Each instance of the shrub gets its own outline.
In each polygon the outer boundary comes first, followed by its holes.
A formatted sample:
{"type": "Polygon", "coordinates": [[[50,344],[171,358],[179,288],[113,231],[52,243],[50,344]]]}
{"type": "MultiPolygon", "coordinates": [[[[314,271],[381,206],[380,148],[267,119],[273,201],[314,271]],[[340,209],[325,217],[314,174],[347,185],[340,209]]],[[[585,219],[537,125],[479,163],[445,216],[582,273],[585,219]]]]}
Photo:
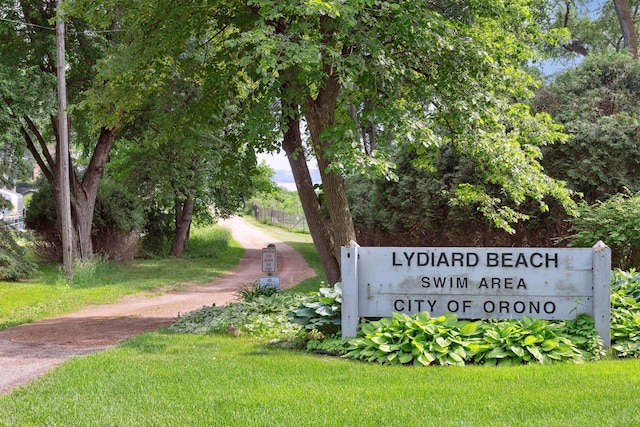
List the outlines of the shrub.
{"type": "Polygon", "coordinates": [[[637,219],[640,215],[640,193],[633,195],[620,193],[604,201],[598,201],[592,205],[582,204],[579,209],[579,216],[574,219],[569,238],[572,246],[592,247],[599,239],[606,243],[612,250],[612,265],[624,270],[638,265],[640,261],[640,224],[637,219]]]}
{"type": "Polygon", "coordinates": [[[571,340],[582,353],[584,360],[597,360],[603,358],[606,354],[603,341],[598,334],[595,328],[595,323],[593,317],[585,314],[580,314],[574,319],[565,321],[560,323],[563,328],[562,334],[567,338],[571,340]]]}
{"type": "MultiPolygon", "coordinates": [[[[103,255],[112,260],[126,260],[134,256],[137,251],[139,243],[138,232],[142,225],[142,214],[135,196],[125,192],[116,185],[108,180],[103,179],[100,184],[96,201],[93,219],[93,237],[94,253],[103,255]]],[[[57,215],[51,185],[47,183],[40,186],[39,191],[33,195],[29,203],[29,207],[26,212],[25,225],[37,235],[38,241],[34,246],[35,252],[45,260],[58,261],[62,260],[61,241],[57,225],[57,215]]]]}
{"type": "Polygon", "coordinates": [[[611,335],[612,343],[611,347],[617,357],[640,357],[640,274],[632,270],[628,272],[615,271],[613,277],[611,303],[612,307],[611,316],[611,335]]]}
{"type": "Polygon", "coordinates": [[[25,259],[25,250],[17,244],[14,237],[14,232],[0,223],[0,280],[9,281],[15,281],[31,277],[36,273],[36,265],[25,259]]]}

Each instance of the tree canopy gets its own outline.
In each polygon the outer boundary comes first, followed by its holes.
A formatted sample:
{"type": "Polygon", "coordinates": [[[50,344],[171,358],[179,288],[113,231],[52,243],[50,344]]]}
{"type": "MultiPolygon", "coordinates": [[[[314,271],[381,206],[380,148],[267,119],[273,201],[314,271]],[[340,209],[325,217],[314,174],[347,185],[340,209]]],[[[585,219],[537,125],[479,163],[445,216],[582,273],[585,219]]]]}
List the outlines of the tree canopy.
{"type": "Polygon", "coordinates": [[[499,226],[509,228],[511,223],[523,218],[516,207],[531,198],[545,208],[544,196],[551,195],[570,207],[572,201],[562,183],[545,176],[538,162],[541,147],[564,137],[546,114],[532,115],[524,102],[531,96],[535,83],[523,66],[536,57],[536,47],[554,40],[553,34],[542,32],[529,0],[503,2],[439,0],[431,2],[360,0],[347,2],[283,0],[160,2],[75,0],[68,2],[70,13],[80,15],[92,25],[105,29],[118,22],[119,47],[98,63],[95,93],[88,104],[111,124],[142,106],[146,94],[162,91],[177,66],[182,79],[200,82],[203,94],[197,109],[219,119],[232,109],[238,135],[258,150],[274,149],[277,134],[289,158],[312,234],[330,281],[339,280],[340,247],[356,237],[346,196],[346,174],[380,172],[394,179],[393,164],[388,161],[388,149],[398,147],[415,153],[415,162],[428,167],[436,149],[447,143],[473,160],[479,182],[461,184],[450,193],[458,202],[475,204],[499,226]],[[300,164],[307,141],[320,166],[324,197],[329,219],[325,221],[306,169],[300,164]],[[502,187],[502,197],[489,196],[484,185],[502,187]],[[197,66],[184,54],[193,49],[199,52],[197,66]]]}

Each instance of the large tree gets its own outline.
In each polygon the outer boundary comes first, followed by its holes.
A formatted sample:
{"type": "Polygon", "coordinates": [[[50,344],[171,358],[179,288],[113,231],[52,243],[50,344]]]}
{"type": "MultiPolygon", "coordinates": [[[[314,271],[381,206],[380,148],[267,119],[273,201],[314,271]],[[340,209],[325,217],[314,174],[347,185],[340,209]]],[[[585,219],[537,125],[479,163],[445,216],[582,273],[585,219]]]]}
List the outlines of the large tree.
{"type": "MultiPolygon", "coordinates": [[[[0,8],[3,19],[1,27],[3,42],[0,46],[0,80],[3,84],[1,96],[3,122],[9,123],[8,134],[14,144],[18,135],[31,153],[45,177],[53,186],[56,196],[56,201],[60,200],[59,156],[69,154],[60,152],[59,147],[60,136],[57,129],[56,90],[56,49],[52,24],[56,14],[56,1],[9,1],[0,8]]],[[[117,126],[99,126],[93,130],[85,125],[85,119],[79,114],[70,114],[73,131],[72,139],[77,141],[71,161],[71,202],[75,256],[91,258],[93,254],[91,227],[98,185],[110,150],[114,143],[117,126]]],[[[67,26],[68,93],[72,102],[81,102],[85,90],[91,82],[94,74],[92,67],[103,52],[106,42],[103,36],[90,32],[81,20],[70,20],[67,26]]]]}
{"type": "MultiPolygon", "coordinates": [[[[474,203],[498,225],[506,228],[524,216],[505,204],[517,205],[529,198],[538,201],[544,208],[543,196],[550,195],[569,205],[570,199],[562,184],[545,176],[539,164],[540,146],[561,138],[557,128],[544,113],[533,117],[523,103],[530,95],[535,82],[521,67],[534,57],[534,47],[545,39],[533,17],[528,0],[517,0],[508,2],[443,0],[428,2],[357,0],[347,2],[331,1],[268,0],[203,2],[134,2],[75,0],[78,10],[95,25],[103,24],[117,11],[120,18],[126,15],[128,43],[102,64],[105,80],[126,83],[136,93],[156,84],[166,54],[178,56],[191,41],[207,50],[207,59],[198,73],[214,105],[225,104],[230,95],[244,100],[242,120],[248,135],[271,135],[275,129],[280,132],[282,145],[289,157],[313,238],[330,282],[340,280],[340,247],[356,239],[346,194],[345,176],[350,173],[379,172],[393,176],[392,166],[386,162],[386,147],[401,146],[416,153],[416,162],[428,164],[432,148],[446,143],[473,159],[485,185],[500,185],[504,199],[488,196],[481,184],[463,184],[450,195],[461,202],[474,203]],[[319,164],[328,219],[324,217],[303,161],[305,136],[319,164]],[[373,133],[384,135],[364,150],[361,127],[364,122],[373,133]]],[[[122,99],[117,103],[129,108],[136,98],[116,89],[108,99],[122,99]]],[[[257,143],[258,149],[268,148],[270,144],[257,143]]],[[[221,115],[221,107],[211,113],[221,115]]]]}

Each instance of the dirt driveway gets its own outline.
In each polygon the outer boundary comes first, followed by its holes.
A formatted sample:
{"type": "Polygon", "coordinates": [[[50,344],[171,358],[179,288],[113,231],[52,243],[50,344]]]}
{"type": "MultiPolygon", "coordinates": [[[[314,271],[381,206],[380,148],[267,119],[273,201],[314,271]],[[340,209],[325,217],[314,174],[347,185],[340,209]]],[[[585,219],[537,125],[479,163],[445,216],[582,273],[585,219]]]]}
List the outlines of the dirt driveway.
{"type": "Polygon", "coordinates": [[[152,298],[129,298],[117,304],[95,307],[65,316],[0,331],[0,394],[7,393],[13,388],[23,385],[73,356],[86,355],[104,350],[133,335],[167,326],[181,313],[186,313],[207,304],[223,305],[233,300],[236,289],[252,284],[262,275],[262,249],[271,243],[275,243],[278,253],[277,266],[282,288],[287,288],[315,275],[304,259],[289,246],[266,235],[259,229],[236,217],[222,222],[232,230],[233,237],[245,248],[245,254],[237,269],[208,284],[152,298]]]}

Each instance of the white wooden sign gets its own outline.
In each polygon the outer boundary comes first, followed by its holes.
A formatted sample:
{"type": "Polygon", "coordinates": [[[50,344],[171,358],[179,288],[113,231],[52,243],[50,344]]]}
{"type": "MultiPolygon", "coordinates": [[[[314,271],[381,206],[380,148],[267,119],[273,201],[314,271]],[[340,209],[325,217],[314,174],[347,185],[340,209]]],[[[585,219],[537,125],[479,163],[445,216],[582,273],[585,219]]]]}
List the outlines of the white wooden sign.
{"type": "Polygon", "coordinates": [[[508,318],[532,317],[552,320],[573,318],[581,312],[594,316],[598,332],[608,347],[610,339],[610,249],[600,241],[592,248],[471,248],[361,247],[354,245],[342,249],[342,280],[343,284],[342,331],[344,337],[355,335],[360,317],[389,317],[393,311],[409,314],[427,310],[434,317],[450,312],[467,319],[508,318]]]}
{"type": "Polygon", "coordinates": [[[277,270],[277,252],[275,247],[262,248],[262,271],[266,273],[275,273],[277,270]]]}

